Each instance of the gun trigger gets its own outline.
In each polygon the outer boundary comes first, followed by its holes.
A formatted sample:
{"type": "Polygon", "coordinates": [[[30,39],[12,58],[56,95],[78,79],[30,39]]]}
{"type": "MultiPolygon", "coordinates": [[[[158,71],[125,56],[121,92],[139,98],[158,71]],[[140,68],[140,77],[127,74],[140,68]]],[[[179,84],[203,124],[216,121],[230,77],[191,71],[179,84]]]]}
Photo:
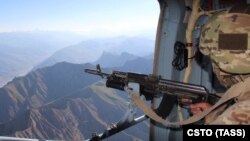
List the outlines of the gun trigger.
{"type": "Polygon", "coordinates": [[[178,99],[177,98],[178,102],[182,108],[188,108],[189,105],[193,103],[191,99],[178,99]]]}

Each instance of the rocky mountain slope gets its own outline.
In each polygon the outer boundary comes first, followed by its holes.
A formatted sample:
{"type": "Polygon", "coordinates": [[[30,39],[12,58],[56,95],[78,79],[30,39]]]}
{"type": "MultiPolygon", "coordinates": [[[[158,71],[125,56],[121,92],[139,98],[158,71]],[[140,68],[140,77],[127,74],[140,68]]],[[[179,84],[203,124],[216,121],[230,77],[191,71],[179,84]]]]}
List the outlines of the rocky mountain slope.
{"type": "MultiPolygon", "coordinates": [[[[16,78],[0,89],[0,123],[0,135],[5,136],[14,136],[31,138],[48,139],[82,140],[84,138],[89,138],[93,132],[99,133],[123,117],[127,109],[127,95],[118,91],[106,88],[103,81],[100,81],[99,77],[84,73],[84,68],[96,68],[90,64],[74,64],[63,62],[50,67],[41,68],[28,74],[25,76],[16,78]]],[[[114,136],[109,140],[148,140],[148,128],[146,123],[141,123],[114,136]]],[[[138,58],[133,61],[125,63],[124,68],[128,71],[134,71],[148,73],[152,65],[152,60],[138,58]]],[[[123,70],[123,67],[116,69],[123,70]]]]}

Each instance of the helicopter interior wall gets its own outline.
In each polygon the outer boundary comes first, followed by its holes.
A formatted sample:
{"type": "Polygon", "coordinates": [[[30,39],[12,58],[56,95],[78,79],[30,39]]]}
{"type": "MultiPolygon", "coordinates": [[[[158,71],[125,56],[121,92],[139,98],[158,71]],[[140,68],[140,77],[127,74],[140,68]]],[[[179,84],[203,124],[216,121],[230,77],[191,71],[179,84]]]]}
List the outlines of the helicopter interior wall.
{"type": "MultiPolygon", "coordinates": [[[[166,9],[163,14],[163,18],[161,22],[162,22],[162,26],[161,29],[158,29],[158,39],[156,44],[156,48],[158,48],[158,56],[155,56],[158,61],[154,63],[157,63],[157,73],[166,79],[173,79],[177,80],[181,77],[181,72],[178,72],[172,69],[172,61],[174,56],[173,51],[174,53],[173,47],[175,43],[176,40],[183,41],[185,36],[185,29],[187,25],[187,23],[183,22],[183,20],[185,16],[185,9],[186,11],[185,1],[181,0],[165,0],[167,3],[166,7],[160,7],[162,8],[166,8],[166,9]]],[[[169,141],[182,140],[182,131],[180,130],[172,130],[169,128],[164,127],[156,123],[152,124],[151,123],[150,132],[150,141],[169,141]]],[[[154,100],[154,105],[159,105],[161,100],[160,98],[154,100]]],[[[176,118],[175,114],[171,114],[168,118],[172,119],[176,118]]],[[[159,1],[160,3],[161,5],[161,1],[159,1]]]]}
{"type": "MultiPolygon", "coordinates": [[[[175,70],[172,66],[172,61],[174,57],[174,45],[176,41],[180,41],[185,43],[185,36],[187,24],[186,17],[191,12],[185,6],[191,6],[192,0],[165,0],[167,4],[163,20],[158,22],[163,22],[161,28],[158,32],[160,31],[158,39],[158,45],[156,42],[156,48],[158,48],[158,56],[155,56],[157,61],[157,73],[164,78],[173,80],[182,81],[183,75],[183,71],[179,71],[175,70]]],[[[193,70],[189,83],[204,85],[209,91],[214,91],[211,84],[211,80],[212,68],[210,64],[209,59],[203,58],[193,62],[192,66],[193,70]]],[[[151,124],[150,131],[150,141],[182,141],[182,129],[173,129],[161,126],[160,124],[155,123],[151,124]]],[[[176,115],[176,108],[175,106],[170,114],[167,118],[170,120],[175,121],[179,119],[176,115]]],[[[156,107],[159,105],[162,99],[159,98],[154,100],[156,107]]],[[[198,30],[193,34],[194,39],[198,38],[199,34],[198,30]]],[[[207,19],[205,18],[200,18],[201,19],[197,22],[201,24],[207,19]]],[[[185,116],[183,117],[187,116],[187,112],[185,116]]]]}

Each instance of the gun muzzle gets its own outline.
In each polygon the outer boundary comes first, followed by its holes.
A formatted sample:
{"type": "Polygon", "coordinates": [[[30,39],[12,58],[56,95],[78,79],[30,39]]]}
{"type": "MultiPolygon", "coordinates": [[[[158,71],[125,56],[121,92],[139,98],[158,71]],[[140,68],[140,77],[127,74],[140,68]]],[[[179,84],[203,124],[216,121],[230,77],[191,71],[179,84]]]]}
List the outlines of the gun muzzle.
{"type": "Polygon", "coordinates": [[[106,78],[111,74],[101,72],[100,70],[84,69],[86,70],[83,70],[87,73],[95,75],[98,75],[102,77],[102,78],[106,78]]]}

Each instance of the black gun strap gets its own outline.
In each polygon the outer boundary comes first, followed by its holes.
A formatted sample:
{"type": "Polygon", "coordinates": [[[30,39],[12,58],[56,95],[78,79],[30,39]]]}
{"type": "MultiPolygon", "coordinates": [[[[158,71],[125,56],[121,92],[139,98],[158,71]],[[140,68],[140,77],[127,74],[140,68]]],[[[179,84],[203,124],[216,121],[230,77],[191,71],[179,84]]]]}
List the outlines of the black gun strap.
{"type": "Polygon", "coordinates": [[[210,113],[211,112],[220,106],[224,103],[230,100],[235,98],[244,92],[244,84],[243,82],[239,82],[239,83],[233,86],[223,95],[218,102],[209,109],[204,111],[201,113],[197,115],[195,115],[183,121],[175,122],[170,122],[169,120],[165,119],[164,119],[159,116],[139,97],[140,95],[139,93],[129,89],[130,88],[125,87],[125,91],[131,96],[133,102],[149,117],[157,122],[158,122],[168,127],[178,127],[182,125],[191,124],[196,122],[200,120],[210,113]]]}

